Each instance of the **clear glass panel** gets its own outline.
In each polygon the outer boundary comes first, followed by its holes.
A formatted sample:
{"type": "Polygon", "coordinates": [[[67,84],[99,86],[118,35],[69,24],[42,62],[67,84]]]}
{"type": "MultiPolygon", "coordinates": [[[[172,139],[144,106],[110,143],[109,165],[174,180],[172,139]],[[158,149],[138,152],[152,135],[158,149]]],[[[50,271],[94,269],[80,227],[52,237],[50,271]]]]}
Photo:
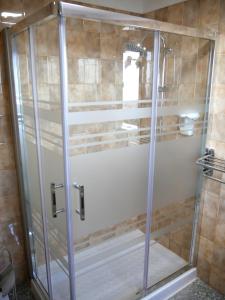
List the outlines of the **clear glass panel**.
{"type": "Polygon", "coordinates": [[[31,77],[30,73],[29,48],[28,32],[24,31],[16,36],[13,41],[15,54],[14,55],[15,58],[14,63],[14,71],[17,89],[16,94],[16,99],[18,115],[18,123],[20,134],[20,143],[22,156],[22,163],[23,173],[25,181],[26,199],[24,198],[30,223],[30,233],[31,249],[34,275],[38,277],[38,278],[47,291],[47,285],[46,264],[44,248],[45,248],[43,230],[41,199],[39,175],[38,170],[37,149],[34,114],[34,107],[32,93],[31,77]]]}
{"type": "Polygon", "coordinates": [[[195,197],[197,189],[198,171],[195,162],[200,155],[203,135],[206,131],[204,124],[208,70],[210,47],[210,42],[206,40],[172,34],[161,33],[160,68],[157,125],[156,157],[155,164],[154,192],[150,254],[149,285],[151,286],[171,275],[183,267],[188,265],[192,239],[192,226],[194,218],[195,197]]]}
{"type": "Polygon", "coordinates": [[[76,285],[77,299],[81,300],[92,299],[113,299],[118,300],[139,298],[143,285],[143,278],[148,170],[148,161],[150,132],[153,46],[153,34],[149,31],[119,26],[93,21],[77,19],[67,19],[67,42],[69,77],[69,112],[68,117],[70,128],[70,150],[71,184],[76,183],[73,192],[74,202],[75,261],[76,267],[76,285]],[[84,189],[85,220],[82,220],[82,189],[84,189]],[[76,208],[79,213],[75,214],[76,208]]]}
{"type": "Polygon", "coordinates": [[[57,213],[55,218],[53,215],[53,203],[55,200],[55,210],[65,209],[65,192],[64,188],[59,186],[54,188],[52,184],[59,185],[64,184],[64,162],[62,136],[61,101],[60,96],[60,81],[59,58],[58,29],[58,19],[54,18],[49,21],[44,22],[34,27],[34,34],[36,53],[35,53],[38,101],[38,114],[40,129],[40,133],[42,174],[42,178],[44,193],[45,209],[47,217],[47,227],[48,243],[50,255],[50,266],[53,295],[53,300],[70,299],[69,279],[67,247],[66,215],[65,211],[57,213]]]}

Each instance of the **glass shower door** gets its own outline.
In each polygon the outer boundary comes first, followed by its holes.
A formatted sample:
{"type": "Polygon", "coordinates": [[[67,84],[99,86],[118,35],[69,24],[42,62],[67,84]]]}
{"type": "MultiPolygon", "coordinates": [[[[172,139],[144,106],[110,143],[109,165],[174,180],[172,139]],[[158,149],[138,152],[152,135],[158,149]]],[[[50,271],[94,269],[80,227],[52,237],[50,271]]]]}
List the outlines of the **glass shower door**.
{"type": "Polygon", "coordinates": [[[45,231],[43,219],[43,204],[41,194],[41,184],[39,176],[38,156],[37,145],[37,137],[35,117],[35,107],[33,99],[31,73],[29,39],[29,33],[27,29],[12,39],[13,57],[16,103],[17,113],[16,118],[19,136],[20,151],[22,168],[22,172],[24,183],[23,189],[24,193],[24,204],[27,216],[28,233],[30,245],[30,251],[32,258],[32,263],[33,275],[47,292],[49,291],[47,271],[47,255],[45,241],[45,231]],[[40,273],[40,267],[42,270],[40,273]]]}
{"type": "Polygon", "coordinates": [[[151,102],[153,52],[153,33],[139,28],[125,27],[94,21],[79,19],[66,19],[69,86],[69,111],[68,115],[70,132],[70,156],[71,184],[73,188],[74,218],[76,289],[77,300],[134,299],[140,297],[143,286],[143,277],[145,250],[146,207],[147,201],[149,148],[150,136],[151,102]]]}
{"type": "Polygon", "coordinates": [[[160,37],[160,52],[157,109],[157,121],[155,134],[156,138],[155,153],[154,190],[152,209],[152,218],[149,262],[150,261],[148,280],[148,286],[152,286],[170,276],[185,267],[190,266],[192,262],[193,226],[195,219],[195,210],[197,199],[199,173],[195,163],[197,159],[201,154],[207,127],[208,98],[207,94],[210,48],[211,42],[208,40],[161,32],[160,37]],[[156,263],[160,260],[160,264],[156,263]]]}
{"type": "Polygon", "coordinates": [[[29,236],[32,255],[32,266],[34,279],[43,286],[51,300],[74,299],[73,287],[70,283],[72,276],[70,270],[72,263],[68,258],[68,243],[72,242],[68,232],[68,216],[70,212],[66,195],[67,182],[65,178],[65,167],[66,155],[63,142],[65,137],[63,133],[64,119],[63,108],[63,101],[61,95],[61,83],[59,37],[59,18],[51,18],[31,27],[27,30],[13,37],[14,77],[16,94],[18,126],[20,133],[20,141],[24,188],[26,192],[24,201],[26,202],[27,214],[30,220],[29,236]]]}
{"type": "Polygon", "coordinates": [[[72,288],[70,284],[70,280],[73,276],[70,272],[70,265],[74,263],[68,260],[68,249],[71,238],[68,233],[68,216],[70,212],[68,205],[66,196],[67,182],[65,175],[65,167],[67,156],[65,151],[63,126],[65,121],[63,108],[64,102],[61,91],[64,88],[61,83],[61,79],[62,73],[60,69],[60,58],[61,60],[59,33],[59,18],[53,18],[50,20],[44,21],[36,25],[32,28],[32,39],[34,46],[33,56],[36,72],[36,78],[37,116],[39,127],[38,127],[41,166],[40,175],[42,179],[43,196],[45,205],[46,227],[46,231],[48,242],[50,278],[52,289],[52,299],[56,300],[67,299],[73,299],[72,288]]]}

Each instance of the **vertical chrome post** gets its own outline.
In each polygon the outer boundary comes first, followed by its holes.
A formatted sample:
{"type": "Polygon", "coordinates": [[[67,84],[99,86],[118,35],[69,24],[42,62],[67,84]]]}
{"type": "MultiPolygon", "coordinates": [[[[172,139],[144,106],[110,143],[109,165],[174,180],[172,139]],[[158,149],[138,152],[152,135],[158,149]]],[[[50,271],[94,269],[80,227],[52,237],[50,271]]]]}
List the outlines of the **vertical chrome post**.
{"type": "Polygon", "coordinates": [[[154,42],[153,65],[153,75],[152,98],[152,109],[151,116],[150,133],[149,154],[148,177],[147,205],[147,217],[146,224],[145,247],[144,271],[143,289],[146,291],[148,287],[149,260],[150,248],[151,231],[152,213],[152,206],[154,194],[154,182],[155,160],[156,137],[157,121],[157,110],[158,88],[159,69],[160,47],[160,32],[155,30],[154,35],[154,42]]]}
{"type": "Polygon", "coordinates": [[[67,234],[68,260],[69,269],[70,289],[70,300],[76,300],[75,285],[75,275],[74,252],[74,246],[73,219],[72,210],[71,191],[72,185],[70,182],[70,173],[69,150],[69,136],[68,113],[68,68],[67,55],[66,44],[66,30],[65,17],[59,15],[59,40],[60,62],[60,77],[61,99],[61,108],[63,140],[64,169],[64,183],[66,198],[66,212],[67,234]]]}
{"type": "Polygon", "coordinates": [[[30,64],[32,91],[33,100],[34,114],[35,130],[36,142],[37,156],[38,166],[39,180],[41,199],[41,205],[42,215],[43,231],[45,250],[46,269],[48,285],[48,290],[50,299],[53,299],[53,295],[51,277],[51,273],[50,262],[51,262],[49,250],[48,236],[48,229],[47,214],[45,206],[46,201],[45,197],[44,188],[43,175],[43,171],[41,157],[41,142],[40,131],[39,116],[38,103],[37,80],[36,76],[35,49],[35,45],[34,31],[31,25],[28,30],[29,34],[29,44],[30,64]]]}
{"type": "MultiPolygon", "coordinates": [[[[212,88],[213,76],[214,67],[215,45],[215,41],[210,41],[210,52],[209,56],[208,69],[207,86],[205,103],[204,116],[203,128],[202,132],[201,147],[201,152],[200,156],[203,156],[205,152],[206,144],[207,132],[206,128],[208,127],[209,116],[210,102],[212,88]]],[[[197,261],[197,253],[196,249],[199,241],[198,231],[199,227],[199,222],[201,207],[201,196],[203,183],[203,179],[202,170],[198,170],[198,179],[196,192],[195,199],[196,197],[195,206],[194,218],[193,222],[192,237],[190,252],[189,259],[189,264],[193,266],[196,265],[197,261]]]]}

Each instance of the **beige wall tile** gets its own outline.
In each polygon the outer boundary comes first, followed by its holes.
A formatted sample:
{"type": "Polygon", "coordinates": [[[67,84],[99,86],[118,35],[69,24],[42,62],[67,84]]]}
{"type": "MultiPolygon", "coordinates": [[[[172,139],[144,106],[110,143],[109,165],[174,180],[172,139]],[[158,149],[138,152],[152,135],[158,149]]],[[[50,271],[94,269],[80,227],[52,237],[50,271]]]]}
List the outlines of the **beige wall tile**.
{"type": "Polygon", "coordinates": [[[219,217],[219,221],[216,226],[215,235],[215,242],[219,245],[225,248],[225,237],[224,233],[225,227],[224,215],[224,211],[222,212],[220,212],[219,217]]]}
{"type": "Polygon", "coordinates": [[[214,219],[218,219],[219,209],[220,200],[219,196],[220,190],[220,185],[213,181],[209,180],[207,182],[207,187],[205,188],[209,188],[209,191],[207,190],[204,195],[203,213],[204,215],[214,219]]]}
{"type": "Polygon", "coordinates": [[[167,22],[168,20],[168,6],[167,8],[163,8],[156,11],[155,12],[155,19],[158,19],[156,20],[167,22]]]}
{"type": "Polygon", "coordinates": [[[199,14],[200,0],[188,0],[190,1],[186,1],[182,4],[184,4],[183,13],[183,25],[192,27],[196,27],[199,26],[199,20],[200,22],[199,14]]]}
{"type": "Polygon", "coordinates": [[[216,223],[216,219],[206,216],[205,217],[204,213],[201,222],[201,233],[200,231],[201,236],[202,236],[209,240],[214,241],[215,231],[216,223]]]}
{"type": "Polygon", "coordinates": [[[213,255],[213,249],[214,245],[212,241],[210,241],[207,239],[201,236],[200,238],[199,247],[199,256],[200,256],[206,260],[207,262],[211,264],[212,263],[213,255]]]}
{"type": "Polygon", "coordinates": [[[180,4],[168,7],[168,11],[167,22],[172,23],[179,24],[177,25],[182,25],[183,23],[183,15],[184,3],[180,3],[180,4]]]}
{"type": "Polygon", "coordinates": [[[225,294],[225,283],[224,285],[225,279],[225,272],[214,267],[212,267],[211,270],[210,274],[209,283],[212,287],[216,289],[220,292],[224,294],[225,294]]]}
{"type": "Polygon", "coordinates": [[[210,272],[211,266],[209,262],[207,261],[206,260],[204,256],[200,256],[199,254],[198,258],[197,267],[197,271],[198,275],[204,282],[209,283],[210,272]]]}
{"type": "Polygon", "coordinates": [[[215,61],[215,73],[214,78],[215,84],[225,84],[224,72],[223,71],[225,67],[225,55],[221,54],[217,54],[215,61]]]}
{"type": "Polygon", "coordinates": [[[0,165],[0,170],[15,169],[15,159],[13,145],[11,144],[4,144],[0,145],[0,158],[1,156],[0,165]]]}
{"type": "Polygon", "coordinates": [[[219,16],[218,18],[220,11],[220,1],[218,0],[210,1],[212,0],[201,0],[200,3],[200,11],[199,9],[200,17],[200,25],[202,28],[216,30],[214,31],[218,31],[219,27],[219,16]]]}

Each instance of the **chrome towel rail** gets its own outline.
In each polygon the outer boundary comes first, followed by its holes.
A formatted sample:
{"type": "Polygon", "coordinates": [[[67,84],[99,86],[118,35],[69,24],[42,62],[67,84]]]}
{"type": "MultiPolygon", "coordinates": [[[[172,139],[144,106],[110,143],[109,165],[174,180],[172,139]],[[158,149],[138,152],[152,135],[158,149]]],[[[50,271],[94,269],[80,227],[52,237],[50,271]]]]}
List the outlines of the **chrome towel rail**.
{"type": "Polygon", "coordinates": [[[225,181],[219,178],[216,178],[214,175],[213,177],[214,171],[220,172],[221,174],[221,178],[225,171],[225,159],[223,159],[215,157],[215,153],[214,149],[206,149],[206,151],[205,155],[199,158],[196,162],[196,164],[202,167],[203,167],[203,176],[212,180],[225,184],[225,181]]]}

